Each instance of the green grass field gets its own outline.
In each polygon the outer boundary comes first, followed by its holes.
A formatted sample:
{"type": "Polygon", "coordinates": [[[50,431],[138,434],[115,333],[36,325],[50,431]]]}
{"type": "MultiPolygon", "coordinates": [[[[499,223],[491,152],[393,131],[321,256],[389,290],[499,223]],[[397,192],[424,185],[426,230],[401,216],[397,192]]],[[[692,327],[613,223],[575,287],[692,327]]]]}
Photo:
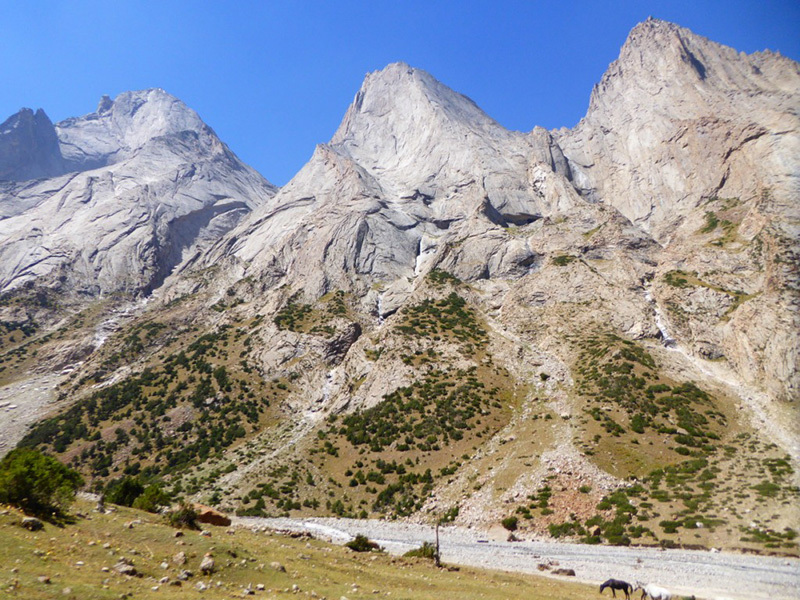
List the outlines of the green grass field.
{"type": "Polygon", "coordinates": [[[274,533],[255,533],[241,528],[232,533],[226,528],[209,526],[210,538],[185,529],[182,537],[175,538],[176,530],[164,524],[160,516],[120,507],[112,514],[97,514],[86,501],[75,503],[76,523],[62,527],[46,524],[43,531],[30,532],[20,526],[21,513],[7,506],[0,513],[0,597],[30,600],[61,599],[91,600],[95,599],[146,598],[176,599],[245,597],[245,587],[252,586],[254,597],[272,599],[294,597],[341,599],[389,598],[415,600],[452,598],[549,600],[585,598],[596,591],[593,586],[540,577],[505,573],[463,567],[456,570],[438,569],[429,560],[394,557],[383,553],[358,553],[309,538],[294,538],[274,533]],[[142,577],[119,575],[113,568],[121,557],[129,558],[142,577]],[[199,564],[208,551],[215,557],[216,571],[210,576],[200,576],[199,564]],[[165,577],[174,582],[182,569],[193,571],[195,575],[179,587],[158,581],[165,577]],[[182,550],[188,559],[185,566],[174,565],[172,558],[182,550]],[[278,561],[285,569],[285,573],[270,565],[278,561]],[[209,587],[204,592],[196,589],[199,582],[209,587]],[[38,580],[42,575],[50,578],[49,584],[38,580]],[[259,583],[265,589],[255,591],[259,583]],[[133,528],[125,526],[133,520],[133,528]]]}

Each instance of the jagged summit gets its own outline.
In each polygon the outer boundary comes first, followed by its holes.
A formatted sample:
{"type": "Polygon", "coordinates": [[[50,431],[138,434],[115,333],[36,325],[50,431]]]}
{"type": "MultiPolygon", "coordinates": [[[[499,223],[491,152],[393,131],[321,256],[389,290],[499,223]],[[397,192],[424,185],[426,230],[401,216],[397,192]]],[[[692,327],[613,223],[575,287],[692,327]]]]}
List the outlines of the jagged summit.
{"type": "Polygon", "coordinates": [[[10,132],[0,137],[0,167],[13,174],[18,183],[0,187],[0,258],[0,291],[36,281],[91,295],[122,291],[145,294],[161,283],[191,247],[212,241],[235,225],[242,216],[271,197],[276,189],[257,173],[242,163],[198,116],[181,101],[159,88],[121,93],[113,101],[104,95],[94,113],[61,121],[54,127],[43,113],[24,111],[3,124],[10,132]],[[61,175],[59,179],[28,180],[61,175]]]}
{"type": "Polygon", "coordinates": [[[112,101],[107,95],[101,98],[96,112],[59,122],[56,127],[63,155],[73,170],[82,170],[116,162],[130,156],[154,138],[188,131],[200,135],[213,134],[196,113],[181,101],[163,90],[156,88],[121,93],[112,101]]]}
{"type": "Polygon", "coordinates": [[[419,190],[432,197],[446,188],[465,184],[490,172],[518,171],[519,166],[512,157],[527,143],[524,134],[508,131],[487,115],[469,98],[450,89],[426,72],[403,63],[393,63],[383,69],[368,74],[330,142],[332,148],[348,157],[379,179],[383,188],[392,194],[401,197],[412,195],[419,190]]]}
{"type": "Polygon", "coordinates": [[[55,176],[64,172],[64,165],[54,127],[46,113],[41,108],[35,111],[29,108],[23,108],[0,125],[0,180],[20,181],[55,176]]]}
{"type": "Polygon", "coordinates": [[[582,193],[591,199],[609,201],[627,217],[655,234],[662,241],[666,241],[684,216],[704,197],[723,194],[740,197],[757,195],[764,186],[787,189],[783,181],[792,176],[790,143],[799,122],[794,113],[800,93],[800,70],[797,63],[771,53],[761,52],[748,55],[705,38],[673,23],[650,19],[633,28],[622,49],[594,89],[587,114],[574,129],[557,134],[582,193]],[[753,177],[739,179],[739,174],[751,168],[753,152],[761,154],[761,160],[772,161],[779,157],[775,169],[757,172],[753,177]],[[747,162],[734,170],[727,161],[747,162]],[[646,165],[661,165],[649,173],[646,165]],[[703,170],[695,168],[702,160],[703,170]],[[775,137],[764,135],[773,130],[775,137]],[[747,144],[748,152],[739,153],[747,144]]]}
{"type": "Polygon", "coordinates": [[[613,62],[593,91],[587,118],[591,118],[593,112],[614,106],[617,112],[628,109],[631,100],[637,100],[637,94],[650,93],[652,104],[664,110],[682,111],[681,118],[690,118],[721,108],[715,104],[728,97],[725,108],[729,107],[731,94],[759,95],[778,93],[797,93],[796,81],[792,82],[791,73],[798,74],[798,63],[768,51],[746,54],[708,39],[674,23],[651,18],[632,29],[621,49],[618,59],[613,62]],[[629,100],[621,106],[616,105],[621,100],[629,100]]]}
{"type": "Polygon", "coordinates": [[[331,140],[332,144],[346,144],[362,135],[364,128],[374,127],[380,123],[395,127],[394,134],[422,133],[412,129],[416,127],[446,127],[449,122],[483,133],[504,129],[487,115],[469,98],[451,89],[423,70],[414,68],[403,62],[389,64],[384,69],[367,74],[362,85],[336,133],[331,140]]]}

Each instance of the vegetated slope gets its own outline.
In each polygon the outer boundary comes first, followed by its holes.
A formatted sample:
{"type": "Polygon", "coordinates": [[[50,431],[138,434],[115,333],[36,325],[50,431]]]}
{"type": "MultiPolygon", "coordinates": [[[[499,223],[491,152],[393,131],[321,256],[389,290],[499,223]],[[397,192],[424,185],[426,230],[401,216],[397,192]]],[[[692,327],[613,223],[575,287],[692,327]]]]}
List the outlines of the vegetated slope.
{"type": "MultiPolygon", "coordinates": [[[[700,182],[681,190],[649,177],[663,167],[637,154],[612,152],[593,167],[575,157],[576,141],[599,116],[611,78],[595,92],[589,117],[574,132],[507,132],[468,100],[407,65],[395,64],[368,77],[336,134],[276,196],[169,278],[146,309],[89,356],[60,391],[68,408],[35,426],[21,442],[55,451],[100,484],[125,473],[166,480],[173,490],[249,515],[306,514],[398,517],[482,525],[503,521],[519,535],[536,532],[597,543],[692,544],[797,551],[797,452],[793,421],[777,422],[775,415],[795,415],[797,336],[789,303],[792,207],[786,196],[794,181],[768,166],[751,172],[753,187],[725,188],[700,182]],[[645,219],[628,210],[644,195],[614,183],[618,170],[652,182],[665,212],[645,219]],[[775,377],[751,391],[767,372],[775,377]],[[623,205],[607,195],[625,195],[623,205]]],[[[680,43],[710,72],[725,69],[728,51],[669,23],[649,22],[636,27],[611,74],[642,56],[667,61],[676,86],[699,71],[683,69],[680,43]]],[[[725,102],[730,119],[755,119],[752,105],[735,103],[741,80],[708,76],[691,84],[725,102]]],[[[764,83],[762,94],[790,95],[797,68],[790,60],[759,56],[763,77],[790,82],[779,93],[764,83]]],[[[693,182],[709,169],[697,156],[672,156],[693,182]]],[[[650,117],[673,125],[683,106],[666,100],[650,117]]],[[[740,149],[718,159],[745,181],[740,149]]],[[[620,118],[613,133],[644,140],[620,118]]],[[[666,140],[658,147],[667,154],[684,147],[666,140]]],[[[716,107],[698,100],[693,106],[704,114],[716,107]]],[[[643,87],[661,71],[648,69],[643,87]]],[[[27,333],[13,331],[14,345],[27,333]]]]}
{"type": "Polygon", "coordinates": [[[585,597],[588,585],[529,575],[505,573],[468,567],[451,570],[436,568],[430,560],[398,557],[383,553],[358,553],[313,539],[238,528],[233,530],[211,527],[210,536],[189,530],[176,540],[176,530],[164,524],[160,516],[121,507],[109,514],[93,513],[91,504],[81,500],[76,508],[83,513],[75,523],[62,528],[46,525],[42,531],[30,532],[19,526],[22,515],[17,511],[4,509],[0,515],[0,558],[15,567],[2,582],[3,597],[42,600],[54,597],[116,599],[123,595],[139,598],[200,598],[223,594],[235,597],[247,594],[265,597],[297,588],[297,595],[313,594],[318,597],[339,598],[343,596],[358,598],[377,595],[423,600],[455,594],[461,597],[547,599],[555,597],[573,599],[585,597]],[[198,569],[206,553],[213,555],[216,571],[206,576],[198,569]],[[118,573],[113,567],[123,558],[140,576],[129,576],[118,573]]]}

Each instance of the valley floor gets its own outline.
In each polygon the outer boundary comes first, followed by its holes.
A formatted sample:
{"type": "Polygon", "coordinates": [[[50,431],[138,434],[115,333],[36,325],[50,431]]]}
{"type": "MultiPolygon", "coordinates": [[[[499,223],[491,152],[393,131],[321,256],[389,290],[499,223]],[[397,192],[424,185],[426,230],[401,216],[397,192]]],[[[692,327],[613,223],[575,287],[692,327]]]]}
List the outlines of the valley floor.
{"type": "MultiPolygon", "coordinates": [[[[596,546],[539,540],[515,542],[504,541],[509,533],[501,529],[483,531],[458,527],[442,526],[439,533],[442,560],[446,563],[526,573],[547,574],[549,569],[574,569],[578,581],[597,584],[611,577],[633,582],[639,580],[664,586],[674,593],[732,600],[787,599],[800,599],[800,560],[794,558],[758,556],[706,551],[666,550],[653,548],[596,546]],[[538,567],[543,564],[549,568],[543,571],[538,567]]],[[[258,528],[311,533],[315,537],[338,543],[349,541],[355,534],[363,534],[381,545],[388,553],[399,554],[420,546],[423,541],[433,542],[435,534],[431,526],[387,521],[323,518],[291,519],[240,518],[233,523],[241,527],[258,528]]]]}

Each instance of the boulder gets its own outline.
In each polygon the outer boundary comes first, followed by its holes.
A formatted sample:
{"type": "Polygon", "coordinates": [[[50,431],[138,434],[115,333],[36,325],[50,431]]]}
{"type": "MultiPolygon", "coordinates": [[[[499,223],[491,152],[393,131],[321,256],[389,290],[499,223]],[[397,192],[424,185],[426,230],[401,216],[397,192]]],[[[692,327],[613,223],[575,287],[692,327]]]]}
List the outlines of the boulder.
{"type": "Polygon", "coordinates": [[[134,566],[129,560],[125,558],[121,558],[118,563],[114,565],[114,570],[123,575],[130,576],[136,576],[141,577],[141,575],[134,566]]]}
{"type": "Polygon", "coordinates": [[[193,507],[198,514],[197,519],[198,522],[219,526],[230,526],[231,520],[227,515],[210,507],[200,504],[194,504],[193,507]]]}

